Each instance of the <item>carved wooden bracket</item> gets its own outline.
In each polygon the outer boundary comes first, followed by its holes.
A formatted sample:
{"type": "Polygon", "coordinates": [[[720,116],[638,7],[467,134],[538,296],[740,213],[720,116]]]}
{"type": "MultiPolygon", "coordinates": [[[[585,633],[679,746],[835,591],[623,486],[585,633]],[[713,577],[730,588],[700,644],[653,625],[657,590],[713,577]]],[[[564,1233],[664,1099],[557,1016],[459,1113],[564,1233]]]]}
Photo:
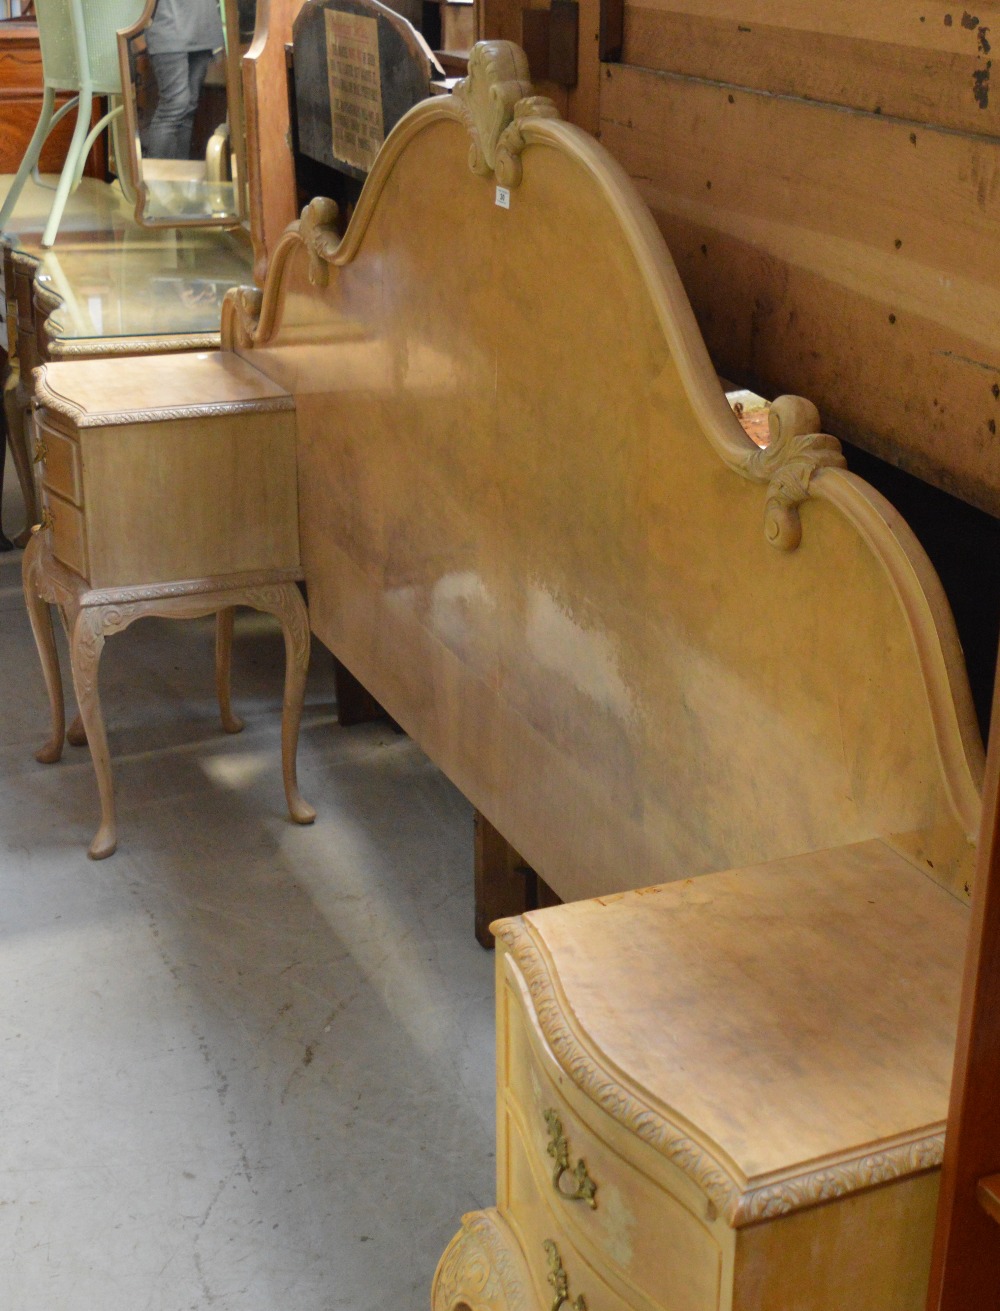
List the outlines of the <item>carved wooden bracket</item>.
{"type": "Polygon", "coordinates": [[[221,340],[223,348],[229,350],[250,349],[254,344],[263,303],[263,293],[258,288],[244,285],[232,288],[226,292],[223,302],[221,320],[221,340]]]}
{"type": "Polygon", "coordinates": [[[532,96],[520,100],[514,105],[513,119],[501,135],[497,145],[495,160],[495,175],[498,183],[511,189],[519,187],[522,177],[522,166],[520,156],[526,144],[521,127],[526,120],[540,118],[557,119],[561,117],[553,101],[546,97],[532,96]]]}
{"type": "Polygon", "coordinates": [[[503,186],[517,187],[521,179],[520,155],[526,145],[519,126],[525,119],[534,117],[559,118],[559,111],[550,99],[533,95],[527,58],[523,51],[513,43],[504,41],[484,41],[476,44],[470,54],[468,76],[457,85],[453,95],[463,114],[472,138],[469,155],[469,166],[478,176],[489,177],[492,173],[503,186]]]}
{"type": "Polygon", "coordinates": [[[341,238],[338,226],[339,208],[332,199],[319,197],[310,202],[303,210],[298,225],[298,232],[308,251],[310,259],[309,272],[310,283],[324,289],[329,283],[329,265],[340,243],[341,238]]]}
{"type": "Polygon", "coordinates": [[[803,397],[788,395],[777,398],[771,405],[769,416],[770,443],[767,447],[749,452],[742,472],[757,481],[769,482],[765,516],[765,534],[769,542],[778,549],[788,551],[796,550],[801,541],[802,531],[798,507],[811,496],[810,486],[813,475],[824,467],[846,468],[847,463],[838,439],[819,431],[820,417],[815,405],[803,397]]]}

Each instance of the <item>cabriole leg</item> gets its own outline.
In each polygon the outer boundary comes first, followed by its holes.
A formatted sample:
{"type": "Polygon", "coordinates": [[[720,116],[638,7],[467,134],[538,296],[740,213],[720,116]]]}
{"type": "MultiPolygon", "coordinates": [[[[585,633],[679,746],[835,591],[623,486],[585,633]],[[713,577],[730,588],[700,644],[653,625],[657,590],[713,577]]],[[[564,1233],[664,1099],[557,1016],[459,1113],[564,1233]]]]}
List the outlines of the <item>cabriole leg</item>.
{"type": "Polygon", "coordinates": [[[61,758],[64,739],[65,717],[63,688],[49,605],[40,595],[41,571],[39,556],[41,548],[41,537],[37,534],[28,541],[22,563],[23,585],[26,605],[42,668],[50,703],[51,727],[50,737],[36,753],[35,758],[42,763],[55,763],[61,758]]]}
{"type": "Polygon", "coordinates": [[[315,820],[317,811],[300,796],[297,779],[297,746],[310,652],[310,634],[307,610],[297,586],[291,582],[279,588],[280,603],[275,611],[281,623],[285,642],[286,666],[282,721],[282,764],[284,785],[289,812],[296,823],[309,824],[315,820]]]}
{"type": "MultiPolygon", "coordinates": [[[[81,716],[78,712],[72,720],[66,732],[66,739],[72,747],[82,747],[87,745],[87,739],[81,716]]],[[[58,609],[68,643],[72,642],[71,626],[69,622],[66,610],[63,605],[59,605],[58,609]]]]}
{"type": "Polygon", "coordinates": [[[98,677],[100,658],[104,644],[104,607],[80,609],[73,626],[71,642],[71,661],[74,685],[80,715],[90,748],[99,790],[102,816],[100,825],[87,854],[94,860],[107,858],[115,851],[117,842],[113,782],[110,757],[99,697],[98,677]]]}
{"type": "Polygon", "coordinates": [[[244,727],[244,721],[233,713],[231,703],[231,666],[235,608],[229,606],[217,613],[216,626],[215,669],[217,694],[221,720],[224,731],[228,733],[239,733],[244,727]]]}

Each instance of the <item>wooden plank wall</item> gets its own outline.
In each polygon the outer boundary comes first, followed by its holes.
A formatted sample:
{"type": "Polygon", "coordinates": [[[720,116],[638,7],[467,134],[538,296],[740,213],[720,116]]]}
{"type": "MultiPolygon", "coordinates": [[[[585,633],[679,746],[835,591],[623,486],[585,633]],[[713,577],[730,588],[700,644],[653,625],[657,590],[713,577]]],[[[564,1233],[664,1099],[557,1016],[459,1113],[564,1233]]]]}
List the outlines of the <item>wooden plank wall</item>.
{"type": "MultiPolygon", "coordinates": [[[[798,391],[817,402],[829,430],[994,514],[1000,514],[1000,142],[1000,63],[992,86],[993,54],[1000,54],[1000,0],[969,8],[926,0],[625,0],[623,61],[596,64],[595,16],[584,1],[581,10],[579,82],[562,103],[569,118],[593,131],[593,71],[598,71],[598,135],[633,177],[667,238],[719,371],[767,393],[798,391]]],[[[520,0],[483,0],[486,33],[518,40],[520,0]]]]}
{"type": "MultiPolygon", "coordinates": [[[[537,93],[553,99],[563,116],[592,133],[597,133],[599,125],[599,51],[601,0],[579,0],[579,39],[578,74],[576,86],[568,89],[547,81],[532,70],[533,81],[537,93]]],[[[478,26],[481,39],[507,40],[524,47],[528,44],[524,36],[522,12],[531,9],[548,9],[547,0],[479,0],[478,26]]]]}

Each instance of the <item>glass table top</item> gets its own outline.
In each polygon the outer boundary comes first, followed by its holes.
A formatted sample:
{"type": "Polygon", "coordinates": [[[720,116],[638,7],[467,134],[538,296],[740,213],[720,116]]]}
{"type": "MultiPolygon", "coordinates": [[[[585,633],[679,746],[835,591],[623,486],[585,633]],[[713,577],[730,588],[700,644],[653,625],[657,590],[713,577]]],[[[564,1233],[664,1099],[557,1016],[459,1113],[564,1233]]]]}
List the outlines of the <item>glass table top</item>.
{"type": "MultiPolygon", "coordinates": [[[[153,229],[140,227],[118,185],[85,178],[70,200],[55,246],[46,251],[40,247],[40,237],[52,200],[52,191],[28,181],[5,231],[19,249],[41,261],[36,281],[57,295],[61,303],[49,318],[60,339],[67,340],[120,337],[185,336],[218,332],[223,297],[230,287],[252,283],[252,249],[245,233],[214,228],[153,229]]],[[[6,194],[11,178],[0,176],[0,200],[6,194]]],[[[56,177],[43,177],[43,181],[54,186],[56,177]]]]}

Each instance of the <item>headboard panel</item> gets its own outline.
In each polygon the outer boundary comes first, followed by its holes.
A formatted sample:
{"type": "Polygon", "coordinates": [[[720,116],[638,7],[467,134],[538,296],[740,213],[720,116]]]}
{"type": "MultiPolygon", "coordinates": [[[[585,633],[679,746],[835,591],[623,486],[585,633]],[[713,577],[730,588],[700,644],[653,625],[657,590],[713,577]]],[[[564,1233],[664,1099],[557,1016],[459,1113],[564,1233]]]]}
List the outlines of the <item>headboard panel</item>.
{"type": "Polygon", "coordinates": [[[921,859],[931,875],[961,893],[968,882],[982,755],[954,626],[930,563],[891,507],[850,473],[809,403],[789,397],[775,404],[772,446],[761,453],[741,430],[716,379],[666,247],[630,182],[596,143],[533,99],[515,46],[480,45],[461,93],[417,106],[385,143],[344,241],[338,246],[325,204],[316,201],[278,249],[265,293],[228,302],[223,339],[297,396],[303,555],[315,631],[564,898],[597,894],[881,836],[921,859]],[[498,204],[497,182],[509,188],[509,209],[498,204]]]}

